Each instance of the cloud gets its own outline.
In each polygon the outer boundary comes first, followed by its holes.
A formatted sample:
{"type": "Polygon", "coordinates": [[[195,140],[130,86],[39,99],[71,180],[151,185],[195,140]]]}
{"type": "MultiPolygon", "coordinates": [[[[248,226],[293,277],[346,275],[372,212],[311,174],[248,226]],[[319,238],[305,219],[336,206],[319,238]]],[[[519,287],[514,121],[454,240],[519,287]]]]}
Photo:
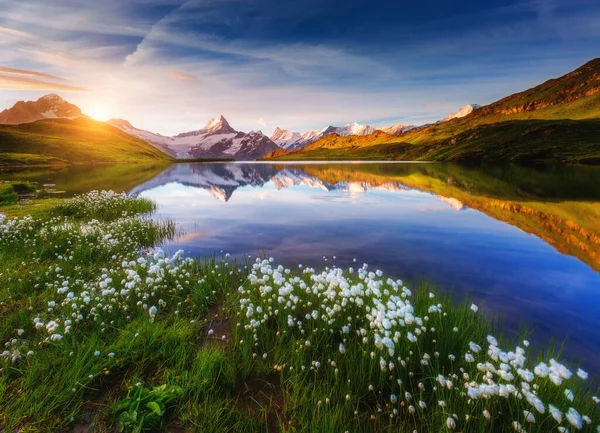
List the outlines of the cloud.
{"type": "Polygon", "coordinates": [[[175,70],[174,71],[170,71],[166,72],[166,75],[177,80],[186,81],[196,82],[200,81],[199,78],[191,74],[175,70]]]}
{"type": "Polygon", "coordinates": [[[35,79],[34,78],[18,77],[14,76],[0,75],[0,89],[17,90],[47,90],[58,91],[75,92],[73,91],[82,92],[80,91],[87,92],[89,89],[59,83],[35,79]]]}
{"type": "Polygon", "coordinates": [[[24,31],[19,30],[7,27],[0,26],[0,32],[19,38],[31,39],[35,39],[36,38],[32,35],[24,31]]]}
{"type": "Polygon", "coordinates": [[[6,67],[0,66],[0,74],[21,76],[34,77],[48,79],[56,81],[67,81],[64,79],[56,76],[38,72],[27,70],[6,67]]]}

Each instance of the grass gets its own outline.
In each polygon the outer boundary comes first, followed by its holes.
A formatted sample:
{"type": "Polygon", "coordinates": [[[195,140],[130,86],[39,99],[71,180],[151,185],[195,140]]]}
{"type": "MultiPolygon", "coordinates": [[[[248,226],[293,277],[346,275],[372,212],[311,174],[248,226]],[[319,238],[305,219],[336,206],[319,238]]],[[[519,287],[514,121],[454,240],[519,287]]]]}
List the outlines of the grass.
{"type": "Polygon", "coordinates": [[[408,289],[403,283],[363,266],[353,269],[286,269],[269,260],[235,264],[228,256],[201,261],[183,257],[182,251],[171,255],[151,247],[173,235],[173,223],[146,218],[155,206],[144,200],[103,192],[61,201],[52,205],[49,217],[4,219],[0,223],[0,261],[5,265],[0,275],[0,340],[5,343],[0,359],[0,429],[28,432],[78,428],[101,432],[120,426],[125,432],[152,425],[164,430],[252,432],[257,431],[446,431],[483,432],[509,431],[516,420],[529,432],[552,432],[559,424],[574,430],[572,424],[581,422],[582,431],[596,431],[600,418],[592,384],[547,359],[561,356],[553,350],[543,354],[553,376],[529,352],[526,342],[497,341],[488,336],[495,332],[494,324],[482,317],[468,299],[461,303],[425,284],[408,289]],[[567,422],[566,415],[570,408],[590,418],[591,425],[574,415],[567,422]],[[563,413],[560,424],[549,413],[551,403],[563,413]],[[564,393],[565,387],[573,391],[573,401],[564,393]],[[152,419],[140,422],[144,414],[152,419]]]}
{"type": "Polygon", "coordinates": [[[108,124],[84,118],[74,120],[64,119],[48,119],[20,125],[0,125],[0,164],[11,165],[36,165],[114,163],[151,162],[173,160],[169,156],[147,143],[131,136],[108,124]]]}
{"type": "Polygon", "coordinates": [[[396,137],[387,135],[378,143],[361,143],[361,137],[354,137],[355,144],[350,144],[345,137],[327,137],[304,148],[286,153],[280,153],[266,159],[285,160],[395,160],[473,162],[560,163],[600,164],[600,119],[589,120],[515,120],[479,125],[463,131],[454,129],[445,123],[427,128],[416,135],[396,137]]]}
{"type": "Polygon", "coordinates": [[[0,182],[0,206],[3,206],[16,203],[20,195],[32,194],[36,192],[35,185],[25,182],[0,182]]]}
{"type": "Polygon", "coordinates": [[[597,79],[600,68],[600,59],[594,59],[576,70],[559,78],[548,81],[526,91],[514,94],[479,109],[464,117],[415,129],[396,137],[379,131],[367,136],[340,137],[335,135],[327,136],[299,150],[287,151],[278,151],[266,156],[267,159],[298,160],[322,160],[358,159],[458,161],[566,162],[571,163],[600,164],[600,86],[597,79]]]}

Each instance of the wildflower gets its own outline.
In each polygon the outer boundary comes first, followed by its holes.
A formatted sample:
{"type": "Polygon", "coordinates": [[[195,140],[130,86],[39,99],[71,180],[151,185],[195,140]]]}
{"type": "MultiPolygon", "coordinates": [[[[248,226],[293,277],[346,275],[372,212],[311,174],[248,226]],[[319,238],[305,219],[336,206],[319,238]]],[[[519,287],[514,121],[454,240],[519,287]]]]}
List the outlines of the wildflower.
{"type": "Polygon", "coordinates": [[[574,399],[574,395],[572,391],[568,389],[565,389],[564,394],[568,400],[572,402],[574,399]]]}
{"type": "Polygon", "coordinates": [[[395,394],[391,394],[390,398],[390,402],[393,404],[396,404],[398,400],[397,396],[395,394]]]}
{"type": "Polygon", "coordinates": [[[586,380],[588,377],[588,373],[580,368],[579,368],[576,373],[581,379],[586,380]]]}
{"type": "Polygon", "coordinates": [[[548,407],[549,411],[554,419],[558,422],[556,423],[561,423],[562,421],[562,412],[557,408],[551,404],[549,404],[548,407]]]}
{"type": "Polygon", "coordinates": [[[342,344],[344,343],[340,343],[339,346],[339,350],[340,354],[344,354],[346,353],[346,349],[344,345],[342,344]]]}
{"type": "Polygon", "coordinates": [[[481,347],[475,343],[471,341],[469,343],[469,347],[471,351],[475,353],[479,353],[481,351],[481,347]]]}
{"type": "Polygon", "coordinates": [[[455,420],[451,417],[448,417],[446,421],[446,426],[447,424],[448,429],[453,430],[456,428],[456,424],[455,420]]]}
{"type": "Polygon", "coordinates": [[[526,410],[524,410],[523,413],[527,422],[531,423],[535,423],[535,419],[534,415],[530,412],[526,410]]]}
{"type": "Polygon", "coordinates": [[[567,412],[566,414],[566,418],[569,423],[574,427],[577,429],[581,429],[582,427],[582,419],[580,415],[575,409],[571,407],[567,412]]]}
{"type": "Polygon", "coordinates": [[[420,408],[422,409],[426,409],[427,406],[425,402],[421,400],[420,399],[419,404],[418,402],[420,408]]]}
{"type": "Polygon", "coordinates": [[[472,312],[476,313],[478,311],[479,307],[477,305],[473,304],[472,304],[470,308],[472,312]]]}
{"type": "Polygon", "coordinates": [[[153,322],[157,313],[157,308],[156,306],[152,306],[148,309],[148,313],[150,317],[151,322],[152,320],[153,322]]]}
{"type": "Polygon", "coordinates": [[[483,416],[484,416],[486,420],[490,420],[491,419],[491,415],[489,411],[488,410],[484,410],[483,412],[483,416]]]}
{"type": "Polygon", "coordinates": [[[474,358],[472,354],[468,353],[466,353],[465,356],[465,360],[470,363],[474,362],[474,358]]]}

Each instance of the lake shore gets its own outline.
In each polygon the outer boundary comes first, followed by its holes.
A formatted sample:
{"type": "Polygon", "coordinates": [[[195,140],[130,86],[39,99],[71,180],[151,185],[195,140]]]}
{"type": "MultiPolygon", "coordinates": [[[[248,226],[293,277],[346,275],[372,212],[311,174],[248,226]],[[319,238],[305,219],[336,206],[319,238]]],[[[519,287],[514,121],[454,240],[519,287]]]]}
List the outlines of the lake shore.
{"type": "Polygon", "coordinates": [[[6,342],[0,374],[0,419],[7,429],[38,425],[40,431],[84,427],[104,431],[121,426],[127,431],[152,425],[186,429],[202,423],[203,431],[239,431],[296,429],[350,431],[434,430],[494,431],[498,428],[545,432],[559,427],[594,432],[600,422],[594,388],[584,371],[561,365],[558,351],[547,351],[542,359],[529,359],[528,341],[503,340],[470,300],[460,303],[426,285],[411,288],[360,263],[346,270],[331,266],[318,271],[309,267],[284,268],[268,258],[236,263],[227,255],[206,260],[186,258],[181,251],[170,255],[153,246],[174,234],[173,223],[144,217],[156,207],[151,201],[102,191],[56,201],[38,218],[3,219],[0,253],[7,270],[0,275],[2,291],[1,337],[6,342]]]}

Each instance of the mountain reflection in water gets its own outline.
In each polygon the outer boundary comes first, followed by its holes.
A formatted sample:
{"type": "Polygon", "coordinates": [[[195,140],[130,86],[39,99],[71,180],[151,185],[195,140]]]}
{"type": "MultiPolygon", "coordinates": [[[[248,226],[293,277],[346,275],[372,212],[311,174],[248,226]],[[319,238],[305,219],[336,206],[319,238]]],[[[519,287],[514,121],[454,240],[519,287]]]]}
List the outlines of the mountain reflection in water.
{"type": "Polygon", "coordinates": [[[7,174],[2,178],[24,178],[42,183],[56,183],[56,189],[79,192],[108,185],[118,190],[120,179],[122,190],[154,199],[159,205],[159,217],[174,218],[183,235],[164,246],[172,251],[181,248],[193,255],[206,256],[223,250],[237,258],[267,254],[285,265],[331,266],[333,262],[344,267],[365,263],[411,282],[428,280],[444,289],[452,289],[459,299],[467,292],[488,314],[502,315],[504,330],[514,335],[522,325],[534,330],[532,341],[547,344],[552,335],[560,341],[568,337],[568,353],[580,358],[591,372],[600,372],[600,256],[600,167],[557,167],[481,166],[467,167],[450,164],[329,163],[325,164],[289,164],[229,163],[225,164],[180,164],[140,169],[137,173],[114,167],[73,167],[54,172],[7,174]]]}

